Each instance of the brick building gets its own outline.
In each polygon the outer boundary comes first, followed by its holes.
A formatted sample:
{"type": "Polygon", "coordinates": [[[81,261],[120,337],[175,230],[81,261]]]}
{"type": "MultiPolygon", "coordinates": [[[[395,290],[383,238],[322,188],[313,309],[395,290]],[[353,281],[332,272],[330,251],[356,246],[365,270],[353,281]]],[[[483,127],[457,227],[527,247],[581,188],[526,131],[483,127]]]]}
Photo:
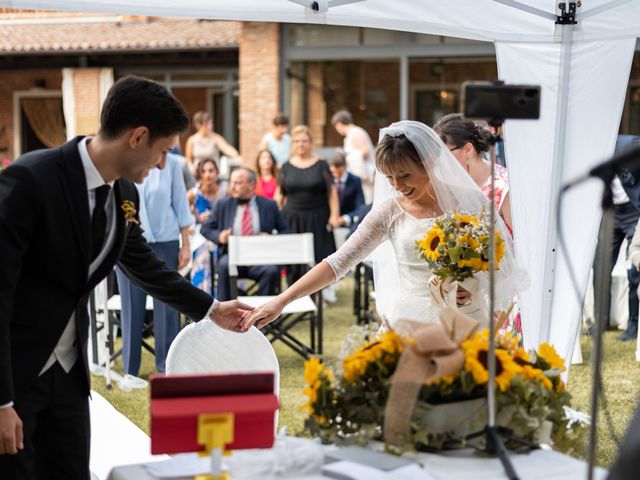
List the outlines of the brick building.
{"type": "MultiPolygon", "coordinates": [[[[490,80],[497,77],[494,46],[486,43],[436,36],[354,27],[198,20],[67,13],[0,11],[0,120],[0,158],[14,158],[24,151],[44,145],[33,127],[39,120],[57,118],[56,130],[65,129],[66,135],[92,133],[97,126],[98,108],[111,81],[129,73],[143,75],[165,84],[184,104],[190,115],[199,110],[208,110],[214,118],[214,129],[238,147],[245,161],[252,165],[260,138],[270,127],[271,119],[279,110],[289,114],[292,124],[305,123],[311,127],[315,147],[339,146],[342,140],[328,122],[333,112],[344,107],[352,112],[356,123],[366,128],[375,141],[379,128],[404,117],[432,124],[447,113],[461,110],[461,83],[468,80],[490,80]]],[[[640,134],[640,63],[635,56],[621,131],[640,134]]],[[[55,142],[59,135],[44,139],[55,142]]]]}

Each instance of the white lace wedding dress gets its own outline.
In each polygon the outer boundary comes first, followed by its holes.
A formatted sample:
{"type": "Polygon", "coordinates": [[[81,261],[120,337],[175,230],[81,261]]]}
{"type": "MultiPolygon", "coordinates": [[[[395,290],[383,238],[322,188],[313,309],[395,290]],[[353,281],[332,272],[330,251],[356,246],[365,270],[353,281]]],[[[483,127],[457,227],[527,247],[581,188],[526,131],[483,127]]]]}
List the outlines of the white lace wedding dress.
{"type": "MultiPolygon", "coordinates": [[[[403,210],[394,197],[377,206],[367,215],[354,233],[339,250],[324,260],[330,265],[336,276],[336,280],[340,279],[355,265],[366,258],[380,245],[386,240],[390,241],[397,264],[397,288],[392,292],[376,292],[376,298],[385,294],[389,300],[389,307],[379,313],[384,316],[391,326],[400,319],[407,319],[428,322],[437,321],[440,307],[432,303],[428,282],[432,274],[427,262],[420,256],[416,241],[422,239],[434,222],[434,218],[418,219],[403,210]]],[[[385,274],[396,274],[396,272],[385,272],[385,274]]],[[[388,262],[391,266],[394,262],[388,262]]]]}

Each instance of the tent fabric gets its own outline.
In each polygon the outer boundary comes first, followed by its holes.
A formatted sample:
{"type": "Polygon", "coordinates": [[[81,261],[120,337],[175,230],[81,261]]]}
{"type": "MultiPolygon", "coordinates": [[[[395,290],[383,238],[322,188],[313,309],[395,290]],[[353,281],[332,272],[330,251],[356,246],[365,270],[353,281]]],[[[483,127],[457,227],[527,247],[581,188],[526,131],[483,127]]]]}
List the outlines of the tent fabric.
{"type": "MultiPolygon", "coordinates": [[[[528,83],[542,85],[540,121],[507,121],[505,126],[506,150],[511,186],[511,197],[516,236],[516,254],[531,278],[531,287],[522,294],[521,306],[525,341],[529,348],[544,340],[553,343],[565,358],[570,357],[577,332],[581,307],[571,284],[564,256],[555,240],[555,230],[557,191],[563,185],[612,155],[620,122],[635,43],[635,38],[573,44],[569,67],[567,109],[568,127],[563,139],[556,135],[560,127],[557,123],[561,44],[525,43],[510,44],[496,43],[499,77],[510,83],[528,83]],[[554,142],[565,142],[564,162],[554,165],[554,142]],[[545,283],[545,269],[550,269],[545,283]],[[553,303],[549,302],[552,291],[554,295],[553,303]]],[[[582,290],[586,287],[599,225],[602,186],[599,181],[591,180],[566,193],[563,200],[562,229],[570,255],[569,259],[582,290]]]]}
{"type": "MultiPolygon", "coordinates": [[[[520,297],[527,346],[549,339],[567,359],[576,337],[580,307],[571,287],[565,262],[558,256],[555,223],[555,196],[561,184],[584,173],[592,166],[611,155],[619,125],[636,39],[640,34],[640,0],[588,0],[578,10],[576,26],[557,26],[547,14],[556,13],[554,0],[504,0],[496,1],[458,0],[451,2],[436,0],[368,0],[330,8],[327,12],[318,14],[286,0],[184,0],[178,3],[168,0],[22,0],[0,1],[0,5],[17,8],[257,21],[343,25],[399,30],[495,42],[499,72],[504,81],[542,85],[542,108],[540,121],[506,122],[506,135],[518,258],[529,271],[532,287],[520,297]],[[547,13],[541,16],[513,7],[516,2],[547,13]]],[[[584,288],[592,258],[600,214],[598,199],[601,186],[592,182],[570,192],[565,201],[563,226],[580,286],[584,288]]]]}
{"type": "MultiPolygon", "coordinates": [[[[251,21],[264,21],[302,23],[324,23],[409,31],[488,41],[515,42],[553,42],[559,40],[555,26],[549,19],[536,16],[502,3],[486,0],[480,6],[477,0],[458,0],[451,2],[432,0],[411,1],[365,0],[356,3],[332,7],[325,13],[318,14],[287,0],[185,0],[178,3],[170,0],[97,0],[89,3],[84,0],[1,0],[0,5],[17,8],[63,11],[130,14],[251,21]]],[[[575,35],[577,40],[582,41],[634,37],[640,35],[640,2],[636,0],[588,0],[578,11],[578,19],[589,12],[613,3],[614,7],[587,18],[576,29],[575,35]]],[[[520,3],[555,15],[556,2],[552,0],[519,0],[520,3]]]]}

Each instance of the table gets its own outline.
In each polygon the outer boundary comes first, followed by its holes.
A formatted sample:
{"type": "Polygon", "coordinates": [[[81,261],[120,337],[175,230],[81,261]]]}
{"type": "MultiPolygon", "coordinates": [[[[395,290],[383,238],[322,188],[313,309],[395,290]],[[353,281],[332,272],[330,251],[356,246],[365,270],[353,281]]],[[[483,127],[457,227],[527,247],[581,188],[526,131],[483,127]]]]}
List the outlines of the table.
{"type": "MultiPolygon", "coordinates": [[[[434,454],[418,453],[413,455],[420,461],[428,473],[436,480],[490,480],[507,478],[504,474],[501,464],[497,458],[485,458],[477,456],[469,449],[465,449],[443,454],[434,454]]],[[[538,480],[542,478],[546,480],[559,480],[563,479],[572,480],[586,478],[587,465],[586,463],[560,453],[548,450],[537,450],[527,454],[511,454],[516,471],[522,480],[538,480]]],[[[156,477],[151,476],[141,464],[115,467],[110,474],[107,480],[156,480],[156,477]]],[[[284,477],[277,477],[283,479],[296,478],[302,480],[322,480],[327,478],[319,473],[315,475],[284,477]]],[[[605,469],[597,468],[594,478],[604,480],[608,474],[605,469]]],[[[233,455],[242,455],[243,451],[236,451],[233,455]]]]}

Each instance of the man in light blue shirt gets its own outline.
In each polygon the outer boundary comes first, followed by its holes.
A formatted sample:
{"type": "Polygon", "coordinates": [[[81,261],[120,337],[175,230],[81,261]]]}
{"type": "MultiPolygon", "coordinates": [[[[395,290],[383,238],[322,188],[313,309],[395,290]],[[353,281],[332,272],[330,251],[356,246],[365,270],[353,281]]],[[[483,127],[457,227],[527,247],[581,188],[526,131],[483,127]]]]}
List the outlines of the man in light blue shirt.
{"type": "MultiPolygon", "coordinates": [[[[145,238],[157,256],[166,263],[169,268],[177,270],[187,265],[191,256],[189,240],[190,229],[195,223],[188,204],[183,176],[178,159],[172,154],[167,154],[165,163],[150,171],[143,183],[137,185],[140,197],[140,209],[139,214],[141,225],[145,238]]],[[[117,269],[118,286],[122,301],[121,314],[123,338],[123,359],[125,375],[121,384],[122,389],[126,389],[146,386],[146,382],[136,378],[139,372],[142,338],[145,316],[146,294],[129,280],[118,266],[117,269]]],[[[154,299],[153,323],[154,329],[156,366],[158,372],[164,373],[167,352],[179,329],[179,313],[167,305],[154,299]]]]}

